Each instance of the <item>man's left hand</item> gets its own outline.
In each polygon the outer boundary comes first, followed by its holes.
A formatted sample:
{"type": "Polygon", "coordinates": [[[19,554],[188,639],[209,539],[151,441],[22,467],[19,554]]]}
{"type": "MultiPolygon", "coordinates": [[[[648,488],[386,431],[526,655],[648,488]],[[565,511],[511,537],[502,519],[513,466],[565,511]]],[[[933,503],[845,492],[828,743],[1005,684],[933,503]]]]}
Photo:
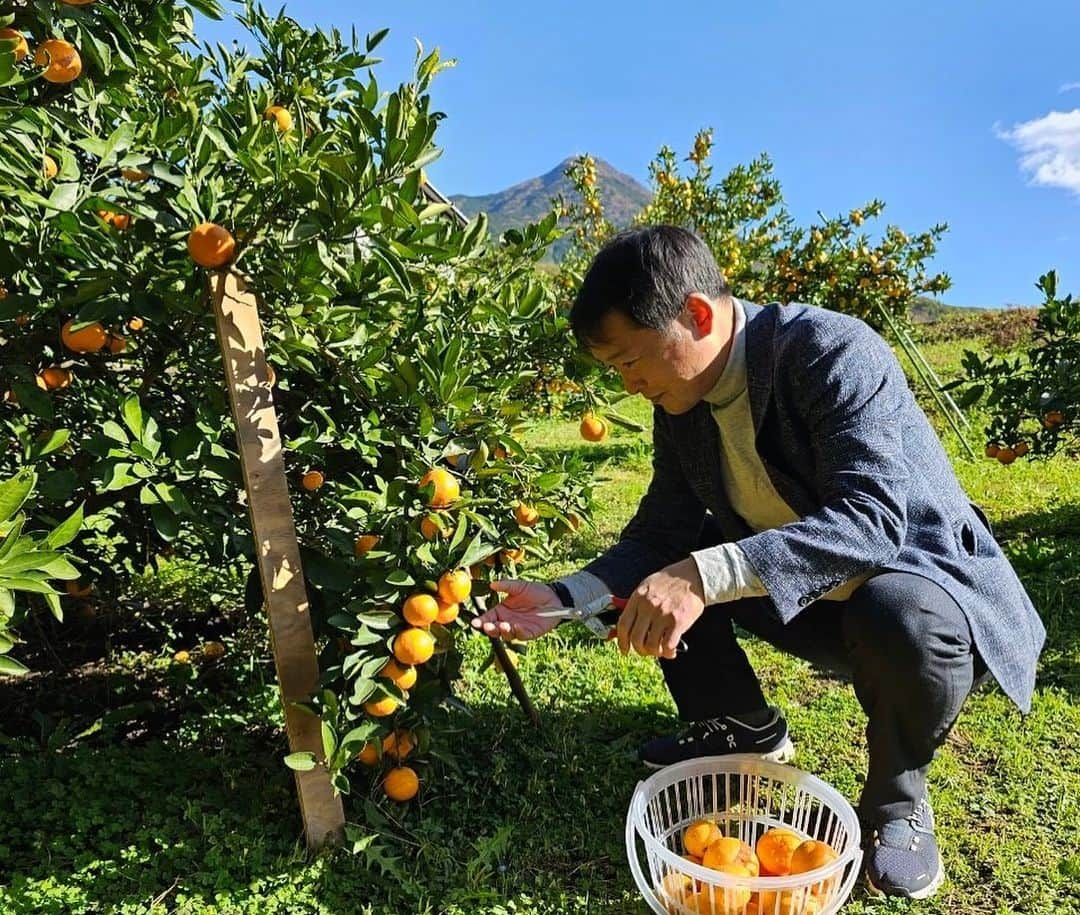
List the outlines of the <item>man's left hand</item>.
{"type": "Polygon", "coordinates": [[[675,657],[677,645],[684,634],[702,614],[705,606],[703,588],[696,563],[689,557],[646,577],[629,597],[626,607],[620,615],[616,630],[620,651],[625,655],[632,646],[640,654],[671,659],[675,657]]]}

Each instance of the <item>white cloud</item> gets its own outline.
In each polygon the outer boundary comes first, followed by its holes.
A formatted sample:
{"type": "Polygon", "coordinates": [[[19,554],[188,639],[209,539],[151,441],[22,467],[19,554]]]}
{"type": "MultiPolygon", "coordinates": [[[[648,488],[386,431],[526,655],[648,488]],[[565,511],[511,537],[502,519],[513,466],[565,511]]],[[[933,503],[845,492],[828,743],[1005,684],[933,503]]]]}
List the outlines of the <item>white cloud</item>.
{"type": "Polygon", "coordinates": [[[1016,147],[1021,153],[1019,164],[1034,185],[1063,188],[1080,196],[1080,108],[1069,112],[1053,111],[1040,118],[1018,124],[1008,130],[996,129],[998,136],[1016,147]]]}
{"type": "Polygon", "coordinates": [[[1080,82],[1070,82],[1062,85],[1059,89],[1059,93],[1063,93],[1069,91],[1076,90],[1080,90],[1080,82]]]}

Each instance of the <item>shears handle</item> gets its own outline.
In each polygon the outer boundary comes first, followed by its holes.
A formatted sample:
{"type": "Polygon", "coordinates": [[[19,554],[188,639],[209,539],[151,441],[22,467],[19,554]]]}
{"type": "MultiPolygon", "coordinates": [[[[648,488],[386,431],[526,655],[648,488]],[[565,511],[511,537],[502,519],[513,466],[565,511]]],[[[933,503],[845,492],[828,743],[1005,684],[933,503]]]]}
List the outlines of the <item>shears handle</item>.
{"type": "MultiPolygon", "coordinates": [[[[621,598],[612,596],[611,605],[615,608],[609,615],[616,616],[624,610],[628,602],[628,598],[621,598]]],[[[681,654],[687,651],[689,646],[681,638],[676,648],[676,654],[681,654]]],[[[610,640],[616,637],[616,629],[614,626],[608,632],[607,639],[610,640]]]]}

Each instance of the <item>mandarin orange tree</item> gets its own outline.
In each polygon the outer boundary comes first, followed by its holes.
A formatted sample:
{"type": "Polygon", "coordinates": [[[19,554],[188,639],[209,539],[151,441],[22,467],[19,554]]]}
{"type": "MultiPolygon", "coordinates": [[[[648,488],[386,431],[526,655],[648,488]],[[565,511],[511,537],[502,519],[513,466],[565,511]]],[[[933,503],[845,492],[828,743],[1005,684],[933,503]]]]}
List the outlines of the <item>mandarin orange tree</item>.
{"type": "Polygon", "coordinates": [[[1080,362],[1080,301],[1073,296],[1059,294],[1057,272],[1050,271],[1039,278],[1036,285],[1045,298],[1038,312],[1031,346],[1021,355],[1003,355],[966,351],[963,358],[964,377],[952,383],[952,387],[962,387],[961,404],[972,405],[982,400],[991,415],[986,428],[986,456],[1006,465],[1026,456],[1032,458],[1049,456],[1060,448],[1074,446],[1076,441],[1076,418],[1080,409],[1080,378],[1076,372],[1080,362]]]}
{"type": "MultiPolygon", "coordinates": [[[[819,221],[801,227],[787,210],[770,158],[764,154],[747,165],[736,165],[726,175],[716,176],[711,164],[712,130],[699,131],[682,167],[671,147],[663,147],[649,167],[653,194],[651,201],[634,220],[636,224],[665,223],[681,225],[693,230],[708,244],[732,290],[753,301],[807,302],[857,315],[883,330],[890,319],[905,322],[909,303],[917,294],[945,292],[951,284],[947,274],[929,275],[926,264],[947,226],[938,225],[914,236],[890,224],[876,240],[862,226],[883,213],[884,203],[875,199],[841,214],[819,214],[819,221]]],[[[570,282],[614,229],[605,217],[593,161],[586,155],[568,170],[581,200],[562,206],[575,227],[575,249],[567,264],[570,282]]]]}
{"type": "MultiPolygon", "coordinates": [[[[923,232],[911,234],[890,224],[874,239],[864,226],[882,214],[885,205],[878,199],[833,215],[821,212],[812,224],[800,226],[787,209],[771,161],[766,154],[717,176],[711,163],[713,131],[701,130],[682,164],[672,148],[664,145],[650,165],[652,200],[634,219],[634,224],[668,223],[690,228],[706,242],[734,293],[752,301],[805,302],[855,315],[896,338],[958,434],[957,414],[911,338],[907,315],[910,303],[917,295],[943,292],[951,286],[947,274],[930,274],[927,264],[947,226],[938,224],[923,232]]],[[[558,278],[565,295],[575,288],[592,256],[616,229],[607,218],[592,156],[581,156],[566,172],[577,192],[574,200],[562,199],[557,210],[571,225],[573,244],[558,278]]],[[[569,398],[568,407],[584,412],[598,406],[602,384],[578,355],[566,350],[562,362],[583,393],[569,398]]],[[[597,410],[618,421],[619,416],[601,408],[597,410]]]]}
{"type": "MultiPolygon", "coordinates": [[[[310,704],[324,721],[324,757],[289,759],[292,766],[329,765],[338,790],[349,790],[346,769],[373,739],[406,731],[423,768],[432,731],[461,666],[455,643],[481,584],[504,564],[551,556],[553,542],[588,514],[590,494],[581,461],[530,453],[521,443],[523,397],[561,327],[554,291],[535,266],[556,234],[555,216],[490,243],[482,217],[462,227],[427,193],[422,167],[438,155],[430,82],[449,63],[420,49],[411,81],[387,90],[376,81],[373,54],[386,31],[358,39],[311,29],[246,2],[237,16],[251,49],[198,46],[192,10],[222,16],[216,1],[99,0],[84,5],[27,4],[0,22],[20,37],[0,37],[0,100],[6,124],[0,155],[1,390],[11,392],[0,412],[3,429],[30,455],[41,486],[28,512],[43,523],[57,523],[85,502],[85,532],[70,548],[86,567],[80,589],[105,596],[164,550],[217,563],[252,562],[253,546],[208,288],[212,270],[237,269],[258,294],[296,524],[312,604],[324,686],[310,704]],[[35,49],[63,40],[80,55],[81,71],[67,82],[52,82],[35,49]],[[68,436],[64,448],[34,452],[32,442],[58,429],[68,436]]],[[[385,790],[403,799],[412,779],[399,773],[385,790]]],[[[13,470],[17,449],[4,449],[0,474],[13,470]]]]}

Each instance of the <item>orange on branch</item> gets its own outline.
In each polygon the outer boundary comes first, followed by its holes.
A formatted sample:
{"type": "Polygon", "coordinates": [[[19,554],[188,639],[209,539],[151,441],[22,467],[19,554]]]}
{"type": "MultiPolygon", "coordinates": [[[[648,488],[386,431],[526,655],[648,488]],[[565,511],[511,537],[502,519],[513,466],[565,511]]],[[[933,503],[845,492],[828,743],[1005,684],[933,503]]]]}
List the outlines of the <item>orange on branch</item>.
{"type": "Polygon", "coordinates": [[[49,366],[42,370],[37,374],[36,379],[38,386],[44,390],[48,391],[66,388],[70,385],[72,378],[71,372],[63,367],[57,366],[49,366]]]}
{"type": "Polygon", "coordinates": [[[374,717],[385,717],[394,713],[399,706],[398,700],[392,696],[385,696],[377,700],[373,700],[365,703],[363,707],[366,713],[374,717]]]}
{"type": "Polygon", "coordinates": [[[605,421],[593,413],[589,412],[584,415],[579,427],[580,436],[587,441],[594,442],[600,442],[608,435],[608,427],[605,421]]]}
{"type": "Polygon", "coordinates": [[[379,672],[378,676],[388,679],[399,688],[406,691],[415,685],[418,676],[415,666],[401,666],[395,659],[390,659],[379,672]]]}
{"type": "Polygon", "coordinates": [[[316,470],[309,470],[303,474],[301,482],[304,489],[310,492],[314,492],[323,486],[325,482],[324,474],[320,471],[316,470]]]}
{"type": "Polygon", "coordinates": [[[444,602],[441,598],[438,600],[439,610],[435,621],[441,625],[447,625],[456,620],[459,614],[459,604],[456,602],[444,602]]]}
{"type": "Polygon", "coordinates": [[[69,319],[63,326],[61,333],[61,341],[65,347],[74,352],[84,354],[97,352],[107,345],[108,335],[104,327],[97,321],[72,331],[76,319],[69,319]]]}
{"type": "Polygon", "coordinates": [[[435,639],[426,629],[414,627],[405,629],[394,638],[393,652],[396,659],[404,665],[412,665],[423,664],[434,655],[435,639]]]}
{"type": "Polygon", "coordinates": [[[415,740],[412,734],[406,730],[400,729],[385,737],[382,744],[383,755],[398,760],[402,760],[408,757],[416,746],[415,740]]]}
{"type": "Polygon", "coordinates": [[[439,604],[433,596],[426,594],[414,594],[407,598],[402,607],[402,613],[407,622],[416,627],[426,627],[436,620],[439,610],[439,604]]]}
{"type": "Polygon", "coordinates": [[[499,555],[503,562],[509,563],[512,562],[516,564],[523,562],[526,556],[526,552],[524,548],[508,548],[501,550],[499,555]]]}
{"type": "Polygon", "coordinates": [[[283,133],[291,130],[293,123],[293,119],[289,111],[282,106],[276,105],[270,105],[264,113],[264,119],[269,120],[275,120],[278,131],[283,133]]]}
{"type": "Polygon", "coordinates": [[[362,534],[356,540],[354,544],[354,553],[357,557],[361,557],[367,553],[377,545],[381,539],[379,535],[371,534],[362,534]]]}
{"type": "Polygon", "coordinates": [[[42,75],[46,81],[56,84],[67,84],[76,79],[82,72],[82,63],[79,53],[73,45],[62,39],[52,38],[45,41],[35,49],[34,62],[38,67],[44,68],[42,75]]]}
{"type": "Polygon", "coordinates": [[[514,512],[515,519],[519,525],[526,527],[531,527],[536,525],[540,517],[539,512],[533,507],[527,504],[519,502],[515,507],[514,512]]]}
{"type": "Polygon", "coordinates": [[[420,530],[423,537],[429,541],[433,540],[439,536],[446,536],[446,533],[432,515],[426,515],[421,519],[420,526],[420,530]]]}
{"type": "Polygon", "coordinates": [[[387,774],[383,784],[383,790],[390,799],[399,802],[406,802],[415,797],[419,789],[419,779],[415,771],[407,765],[390,770],[387,774]]]}
{"type": "Polygon", "coordinates": [[[43,176],[46,180],[50,180],[56,177],[59,169],[55,159],[46,154],[42,160],[42,172],[43,176]]]}
{"type": "Polygon", "coordinates": [[[444,468],[432,468],[425,473],[421,479],[419,484],[422,488],[434,483],[434,491],[428,503],[429,508],[447,508],[457,501],[460,495],[460,489],[457,479],[444,468]]]}
{"type": "Polygon", "coordinates": [[[236,243],[231,233],[222,226],[209,222],[204,222],[192,229],[187,240],[187,247],[189,254],[196,264],[208,269],[217,269],[231,261],[235,253],[236,243]]]}
{"type": "Polygon", "coordinates": [[[113,226],[120,231],[126,230],[130,226],[131,220],[130,214],[122,213],[106,210],[99,210],[97,213],[98,217],[107,225],[113,226]]]}
{"type": "Polygon", "coordinates": [[[471,577],[466,569],[457,569],[443,574],[438,583],[438,595],[446,604],[458,603],[468,598],[471,592],[471,577]]]}
{"type": "Polygon", "coordinates": [[[8,27],[4,28],[0,28],[0,40],[12,40],[16,42],[13,51],[15,61],[18,62],[25,58],[29,52],[29,48],[25,36],[20,32],[13,28],[8,27]]]}

